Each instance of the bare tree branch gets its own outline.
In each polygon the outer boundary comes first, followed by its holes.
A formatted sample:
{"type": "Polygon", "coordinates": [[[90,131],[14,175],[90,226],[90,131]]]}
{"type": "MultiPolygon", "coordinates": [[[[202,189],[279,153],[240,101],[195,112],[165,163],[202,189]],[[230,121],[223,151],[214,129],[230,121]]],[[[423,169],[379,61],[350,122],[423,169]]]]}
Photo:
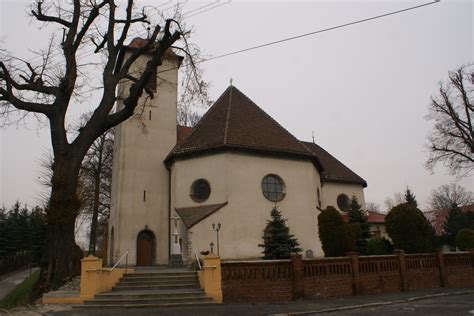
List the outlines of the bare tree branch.
{"type": "Polygon", "coordinates": [[[43,1],[37,1],[37,11],[31,10],[32,15],[36,17],[39,21],[49,22],[58,23],[65,26],[66,27],[71,27],[71,22],[65,20],[59,17],[47,15],[43,14],[42,9],[43,1]]]}
{"type": "Polygon", "coordinates": [[[434,120],[435,124],[433,129],[428,137],[428,143],[427,148],[429,152],[429,156],[425,166],[432,170],[437,163],[442,163],[449,168],[452,174],[456,174],[460,177],[469,175],[474,169],[474,128],[473,123],[474,108],[472,104],[473,96],[472,89],[468,89],[466,85],[472,84],[469,81],[471,75],[474,71],[472,65],[467,65],[459,68],[449,73],[447,83],[440,83],[439,95],[432,98],[427,119],[434,120]]]}

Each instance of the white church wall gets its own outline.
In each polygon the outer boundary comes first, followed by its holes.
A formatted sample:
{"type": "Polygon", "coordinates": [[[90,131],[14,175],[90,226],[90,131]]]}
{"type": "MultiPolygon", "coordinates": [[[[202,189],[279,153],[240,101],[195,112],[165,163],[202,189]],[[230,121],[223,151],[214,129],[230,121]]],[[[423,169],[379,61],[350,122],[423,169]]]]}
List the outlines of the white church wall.
{"type": "Polygon", "coordinates": [[[341,194],[346,194],[350,200],[354,194],[357,198],[360,205],[361,204],[363,209],[365,209],[365,201],[363,187],[362,185],[352,184],[339,183],[325,182],[322,187],[322,194],[323,198],[322,200],[323,208],[326,208],[328,206],[332,206],[339,210],[340,210],[337,204],[337,197],[341,194]]]}
{"type": "MultiPolygon", "coordinates": [[[[155,249],[155,264],[168,264],[169,241],[168,236],[169,228],[168,207],[169,186],[168,171],[162,162],[176,143],[177,69],[160,73],[157,82],[157,93],[152,101],[145,93],[138,103],[146,106],[138,106],[135,111],[136,116],[129,119],[117,127],[113,167],[111,215],[109,225],[110,231],[114,226],[114,254],[115,260],[129,249],[130,253],[128,259],[131,264],[136,264],[136,250],[137,234],[146,227],[153,232],[156,238],[155,249]]],[[[167,59],[159,69],[173,69],[177,64],[176,59],[167,59]]],[[[139,71],[144,68],[147,58],[142,56],[137,62],[133,71],[139,71]]],[[[128,84],[124,83],[118,90],[128,92],[128,84]]]]}
{"type": "Polygon", "coordinates": [[[211,240],[217,247],[216,232],[212,230],[212,223],[222,223],[220,234],[220,254],[223,259],[245,259],[260,258],[262,250],[258,245],[262,242],[263,231],[270,217],[270,212],[275,203],[266,199],[262,193],[261,184],[263,177],[269,174],[275,174],[282,178],[285,184],[286,192],[285,198],[276,204],[287,221],[291,233],[297,237],[304,251],[311,249],[316,256],[323,255],[318,235],[317,218],[319,212],[316,208],[317,202],[316,191],[319,184],[319,174],[310,161],[295,160],[280,158],[275,158],[235,153],[224,153],[184,160],[176,161],[173,167],[173,173],[176,172],[176,179],[173,175],[173,207],[185,207],[226,202],[230,203],[189,229],[190,239],[192,243],[189,248],[192,257],[196,251],[208,250],[211,240]],[[204,178],[208,180],[211,186],[211,194],[208,200],[202,203],[196,203],[189,197],[190,187],[193,181],[200,178],[204,178]]]}

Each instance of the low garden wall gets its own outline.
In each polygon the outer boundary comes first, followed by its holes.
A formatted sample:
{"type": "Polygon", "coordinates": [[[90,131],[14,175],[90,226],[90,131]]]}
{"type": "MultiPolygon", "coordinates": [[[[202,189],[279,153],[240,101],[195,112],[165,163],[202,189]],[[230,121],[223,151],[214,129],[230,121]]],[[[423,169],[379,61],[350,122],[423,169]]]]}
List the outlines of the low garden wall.
{"type": "Polygon", "coordinates": [[[233,261],[222,262],[222,290],[224,302],[255,301],[285,301],[302,298],[311,299],[396,292],[425,288],[448,287],[465,287],[474,286],[474,248],[468,252],[421,254],[406,254],[402,251],[396,251],[396,255],[380,256],[359,256],[355,253],[348,253],[346,257],[313,259],[304,260],[299,256],[294,256],[289,260],[233,261]]]}

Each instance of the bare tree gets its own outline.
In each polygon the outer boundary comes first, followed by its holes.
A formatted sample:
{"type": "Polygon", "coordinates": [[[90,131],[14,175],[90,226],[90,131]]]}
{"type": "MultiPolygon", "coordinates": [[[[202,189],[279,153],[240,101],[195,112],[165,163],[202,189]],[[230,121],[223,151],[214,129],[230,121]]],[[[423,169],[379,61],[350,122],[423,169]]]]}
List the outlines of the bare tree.
{"type": "Polygon", "coordinates": [[[474,170],[474,129],[473,122],[474,118],[473,89],[473,84],[470,80],[474,72],[472,65],[464,66],[449,72],[447,82],[440,83],[439,95],[432,97],[427,118],[434,121],[434,127],[428,137],[428,144],[429,156],[425,166],[432,170],[437,163],[441,163],[450,169],[452,175],[456,174],[460,177],[466,176],[474,170]]]}
{"type": "Polygon", "coordinates": [[[366,207],[367,211],[373,212],[380,213],[380,205],[376,203],[372,202],[366,202],[366,207]]]}
{"type": "Polygon", "coordinates": [[[110,211],[111,190],[112,170],[113,146],[114,137],[113,128],[106,132],[97,138],[89,149],[82,163],[80,176],[82,185],[81,196],[83,215],[90,217],[89,250],[89,254],[95,254],[96,249],[97,235],[99,217],[103,217],[108,218],[110,211]]]}
{"type": "Polygon", "coordinates": [[[74,223],[82,205],[78,195],[80,171],[83,159],[94,141],[104,133],[132,116],[140,99],[145,92],[152,99],[155,93],[145,87],[162,62],[166,52],[171,48],[180,50],[188,57],[192,57],[186,39],[189,35],[175,18],[167,19],[152,25],[144,9],[138,11],[132,0],[117,4],[112,0],[76,0],[61,2],[41,0],[34,3],[31,13],[35,20],[57,27],[48,48],[39,55],[43,58],[38,62],[24,62],[21,69],[12,54],[8,55],[0,53],[0,101],[3,118],[8,118],[16,111],[20,111],[20,118],[27,114],[33,114],[45,118],[49,123],[53,157],[51,189],[46,217],[47,222],[48,262],[41,272],[44,289],[56,289],[66,280],[80,272],[80,256],[74,238],[74,223]],[[67,114],[71,107],[78,104],[78,99],[86,97],[84,93],[89,80],[95,76],[86,70],[102,68],[100,75],[101,86],[99,101],[95,104],[93,113],[74,139],[69,139],[67,133],[67,114]],[[150,29],[148,38],[141,47],[132,49],[128,58],[118,66],[116,62],[119,55],[127,47],[125,43],[133,36],[132,30],[138,27],[150,29]],[[115,112],[111,111],[117,99],[117,85],[124,80],[130,80],[130,87],[121,108],[115,112]],[[150,56],[143,73],[132,75],[128,72],[139,57],[145,54],[150,56]],[[90,51],[90,42],[95,45],[94,53],[101,56],[100,63],[94,65],[81,59],[83,53],[90,51]],[[62,58],[54,58],[58,52],[62,58]]]}
{"type": "Polygon", "coordinates": [[[463,187],[455,183],[443,185],[432,191],[430,197],[428,201],[431,210],[451,209],[454,204],[459,207],[467,205],[474,204],[474,193],[467,190],[463,187]]]}
{"type": "Polygon", "coordinates": [[[178,103],[177,112],[177,120],[178,124],[183,125],[181,126],[193,127],[197,124],[202,117],[202,114],[195,110],[190,106],[188,104],[178,103]]]}
{"type": "Polygon", "coordinates": [[[405,202],[405,200],[403,194],[399,192],[396,192],[393,197],[394,198],[388,197],[386,198],[384,202],[385,206],[389,212],[393,207],[394,207],[400,204],[406,203],[405,202]]]}

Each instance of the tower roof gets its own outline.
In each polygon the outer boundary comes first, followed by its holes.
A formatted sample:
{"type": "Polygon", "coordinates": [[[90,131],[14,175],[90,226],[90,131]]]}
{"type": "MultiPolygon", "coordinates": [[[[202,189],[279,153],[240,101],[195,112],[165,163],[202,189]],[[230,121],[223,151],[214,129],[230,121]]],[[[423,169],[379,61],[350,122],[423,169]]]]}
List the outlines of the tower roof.
{"type": "Polygon", "coordinates": [[[316,156],[301,142],[284,128],[238,89],[231,84],[223,93],[186,138],[174,148],[166,160],[168,162],[176,158],[219,150],[232,150],[256,152],[263,154],[291,156],[313,160],[318,169],[323,170],[316,156]]]}

